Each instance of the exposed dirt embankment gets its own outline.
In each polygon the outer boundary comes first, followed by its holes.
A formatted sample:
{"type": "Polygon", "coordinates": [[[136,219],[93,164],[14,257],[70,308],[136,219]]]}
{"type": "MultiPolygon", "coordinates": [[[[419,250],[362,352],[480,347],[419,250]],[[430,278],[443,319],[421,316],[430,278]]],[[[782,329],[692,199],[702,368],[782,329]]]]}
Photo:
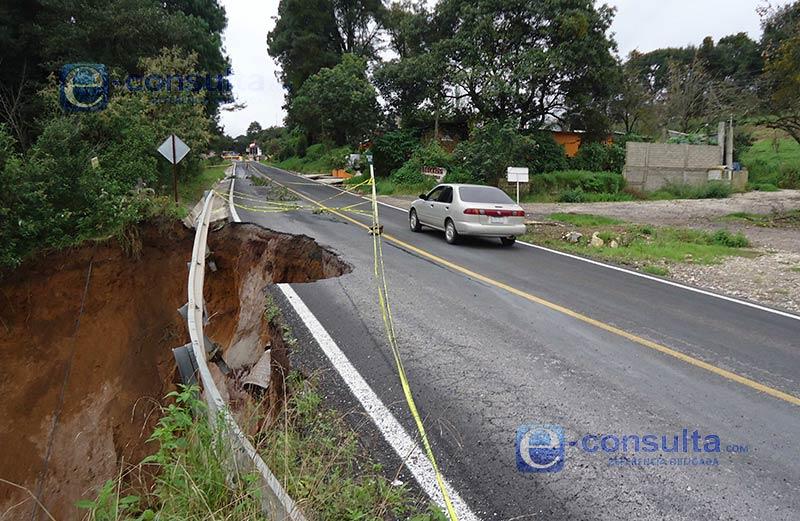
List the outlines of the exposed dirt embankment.
{"type": "MultiPolygon", "coordinates": [[[[177,225],[168,227],[143,226],[134,257],[113,241],[52,253],[0,278],[0,458],[0,478],[20,485],[23,489],[0,483],[0,519],[31,519],[35,503],[24,489],[37,496],[56,519],[75,519],[81,516],[72,503],[83,497],[92,497],[105,480],[116,477],[121,463],[137,463],[154,448],[145,442],[157,420],[157,409],[163,396],[174,386],[176,375],[171,349],[189,341],[185,323],[175,310],[186,302],[187,262],[191,256],[194,232],[177,225]]],[[[240,367],[247,367],[270,339],[264,319],[264,286],[272,282],[304,282],[341,274],[348,267],[309,238],[279,234],[251,225],[229,225],[209,235],[209,249],[217,271],[207,270],[206,296],[211,322],[206,332],[228,354],[239,353],[240,367]]]]}

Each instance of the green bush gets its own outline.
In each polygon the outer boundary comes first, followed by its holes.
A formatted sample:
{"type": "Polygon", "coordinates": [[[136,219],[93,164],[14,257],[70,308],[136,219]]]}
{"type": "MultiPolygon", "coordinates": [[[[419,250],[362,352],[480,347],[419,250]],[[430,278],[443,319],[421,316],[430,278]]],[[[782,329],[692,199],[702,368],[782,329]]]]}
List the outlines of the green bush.
{"type": "Polygon", "coordinates": [[[749,241],[743,234],[739,233],[733,234],[726,230],[719,230],[713,234],[713,243],[719,245],[734,248],[743,248],[749,246],[749,241]]]}
{"type": "Polygon", "coordinates": [[[416,129],[401,129],[392,132],[388,132],[374,140],[372,148],[375,175],[381,177],[387,177],[391,175],[401,167],[405,162],[409,160],[414,152],[420,145],[418,134],[416,129]]]}
{"type": "MultiPolygon", "coordinates": [[[[755,143],[741,153],[741,163],[749,170],[749,180],[753,185],[768,184],[779,186],[785,171],[800,170],[800,145],[792,139],[765,139],[755,143]]],[[[784,184],[792,184],[791,175],[789,179],[784,180],[784,184]]]]}
{"type": "Polygon", "coordinates": [[[774,192],[779,191],[779,188],[773,184],[769,183],[748,183],[747,189],[750,190],[757,191],[770,192],[774,192]]]}
{"type": "Polygon", "coordinates": [[[777,181],[777,186],[786,189],[800,189],[800,165],[793,165],[785,164],[780,167],[779,174],[777,181]]]}
{"type": "Polygon", "coordinates": [[[413,185],[423,183],[432,178],[422,174],[422,167],[442,167],[448,169],[448,174],[461,175],[461,170],[456,164],[451,155],[435,142],[422,147],[417,148],[413,153],[410,159],[403,164],[390,178],[392,182],[398,185],[413,185]]]}
{"type": "Polygon", "coordinates": [[[625,149],[621,146],[615,144],[607,145],[596,142],[583,144],[580,148],[577,155],[569,161],[571,165],[575,170],[598,171],[605,171],[621,174],[625,163],[625,149]]]}
{"type": "Polygon", "coordinates": [[[561,192],[558,197],[558,202],[571,203],[580,203],[585,201],[585,195],[582,189],[579,187],[572,189],[566,190],[561,192]]]}
{"type": "Polygon", "coordinates": [[[566,168],[566,159],[563,148],[555,142],[550,132],[538,132],[528,135],[519,131],[513,121],[495,121],[473,129],[469,140],[460,143],[453,154],[465,171],[469,173],[474,180],[494,184],[500,179],[505,177],[507,166],[527,166],[532,172],[546,172],[566,168]]]}
{"type": "Polygon", "coordinates": [[[305,159],[310,162],[320,160],[327,152],[329,147],[323,143],[319,143],[308,146],[305,152],[305,159]]]}
{"type": "Polygon", "coordinates": [[[618,193],[622,191],[625,185],[624,179],[621,175],[610,172],[597,172],[573,170],[567,170],[534,175],[530,177],[530,184],[531,192],[554,194],[578,190],[590,193],[618,193]]]}

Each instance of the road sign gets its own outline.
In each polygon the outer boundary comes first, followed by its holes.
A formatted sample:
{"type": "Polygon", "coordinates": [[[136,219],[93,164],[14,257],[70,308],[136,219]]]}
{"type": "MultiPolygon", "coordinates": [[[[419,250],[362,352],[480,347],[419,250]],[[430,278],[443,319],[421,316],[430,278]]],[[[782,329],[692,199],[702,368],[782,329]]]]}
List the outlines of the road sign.
{"type": "Polygon", "coordinates": [[[526,183],[529,182],[529,169],[526,167],[508,167],[507,169],[508,183],[516,183],[516,201],[519,205],[519,183],[524,182],[526,183]]]}
{"type": "Polygon", "coordinates": [[[529,182],[529,169],[526,167],[508,167],[507,169],[508,183],[519,182],[529,182]]]}
{"type": "Polygon", "coordinates": [[[158,152],[162,154],[172,165],[174,197],[176,202],[178,202],[178,198],[177,177],[176,166],[188,153],[190,149],[180,138],[173,134],[170,134],[158,148],[158,152]]]}
{"type": "Polygon", "coordinates": [[[188,153],[191,149],[180,138],[173,134],[164,140],[164,141],[158,148],[158,152],[160,153],[169,161],[174,165],[180,162],[188,153]]]}

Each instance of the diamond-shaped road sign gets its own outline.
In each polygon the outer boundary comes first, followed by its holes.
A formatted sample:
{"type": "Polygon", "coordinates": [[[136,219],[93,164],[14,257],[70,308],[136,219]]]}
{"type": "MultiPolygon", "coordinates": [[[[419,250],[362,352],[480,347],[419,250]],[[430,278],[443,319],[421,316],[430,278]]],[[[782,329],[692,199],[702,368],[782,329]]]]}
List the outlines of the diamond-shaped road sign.
{"type": "Polygon", "coordinates": [[[173,134],[168,137],[165,140],[158,148],[158,152],[162,154],[164,157],[174,165],[181,161],[186,156],[190,149],[180,138],[173,134]]]}

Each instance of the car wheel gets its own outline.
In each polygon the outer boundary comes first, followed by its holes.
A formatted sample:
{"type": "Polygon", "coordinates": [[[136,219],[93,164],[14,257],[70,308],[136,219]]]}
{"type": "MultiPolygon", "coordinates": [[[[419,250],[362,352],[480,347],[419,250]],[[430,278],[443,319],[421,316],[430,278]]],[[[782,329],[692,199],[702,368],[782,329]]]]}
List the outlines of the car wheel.
{"type": "Polygon", "coordinates": [[[502,237],[500,238],[501,242],[504,247],[508,247],[514,245],[516,241],[516,237],[510,236],[512,237],[502,237]]]}
{"type": "Polygon", "coordinates": [[[416,211],[417,210],[411,209],[409,216],[409,223],[410,229],[414,232],[419,232],[422,230],[422,226],[419,221],[416,211]]]}
{"type": "Polygon", "coordinates": [[[454,244],[458,243],[460,237],[458,233],[452,220],[448,219],[445,224],[445,235],[446,241],[450,244],[454,244]]]}

